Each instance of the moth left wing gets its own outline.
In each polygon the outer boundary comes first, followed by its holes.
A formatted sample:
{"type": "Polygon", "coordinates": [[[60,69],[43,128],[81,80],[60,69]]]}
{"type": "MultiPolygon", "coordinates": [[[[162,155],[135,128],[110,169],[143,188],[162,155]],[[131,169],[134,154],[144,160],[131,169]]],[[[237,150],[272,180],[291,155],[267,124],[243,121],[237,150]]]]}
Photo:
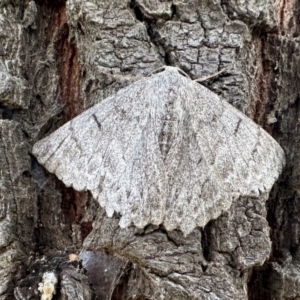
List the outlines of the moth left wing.
{"type": "Polygon", "coordinates": [[[157,136],[160,132],[162,115],[164,114],[164,104],[160,101],[166,97],[167,91],[160,91],[161,84],[160,79],[154,76],[136,82],[81,114],[44,139],[36,143],[33,148],[33,153],[41,164],[49,171],[57,176],[67,186],[71,186],[77,191],[89,190],[102,206],[110,217],[116,212],[121,214],[120,226],[126,227],[132,223],[141,228],[148,224],[161,224],[165,213],[165,205],[168,189],[165,170],[157,141],[157,136]]]}

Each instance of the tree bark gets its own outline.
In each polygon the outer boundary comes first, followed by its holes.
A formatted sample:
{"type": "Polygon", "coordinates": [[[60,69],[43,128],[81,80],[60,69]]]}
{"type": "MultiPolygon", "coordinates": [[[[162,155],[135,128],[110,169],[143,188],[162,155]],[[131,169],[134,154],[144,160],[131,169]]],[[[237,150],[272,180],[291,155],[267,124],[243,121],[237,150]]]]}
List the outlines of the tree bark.
{"type": "Polygon", "coordinates": [[[35,0],[1,0],[0,5],[0,167],[0,299],[40,299],[44,274],[51,271],[56,279],[54,299],[292,299],[300,299],[299,242],[300,213],[299,204],[300,169],[298,149],[300,142],[299,126],[300,22],[300,3],[295,0],[258,1],[216,0],[108,0],[35,0]],[[193,79],[208,76],[226,68],[225,72],[203,83],[210,89],[250,117],[272,135],[285,150],[287,163],[285,169],[269,195],[265,194],[258,198],[241,198],[232,205],[229,211],[185,237],[179,230],[168,232],[163,227],[147,226],[143,231],[131,226],[127,231],[118,227],[119,217],[108,218],[105,212],[89,194],[68,189],[53,175],[48,173],[31,154],[32,145],[86,109],[141,77],[164,65],[178,66],[193,79]]]}

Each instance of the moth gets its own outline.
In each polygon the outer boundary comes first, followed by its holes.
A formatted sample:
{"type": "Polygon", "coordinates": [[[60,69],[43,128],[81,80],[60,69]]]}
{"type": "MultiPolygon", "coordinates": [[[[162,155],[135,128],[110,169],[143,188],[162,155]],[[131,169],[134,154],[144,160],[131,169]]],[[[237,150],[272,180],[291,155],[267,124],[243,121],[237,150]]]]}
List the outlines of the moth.
{"type": "Polygon", "coordinates": [[[90,191],[95,199],[105,208],[108,216],[112,217],[115,212],[121,216],[119,224],[123,229],[132,224],[141,229],[148,224],[158,225],[163,224],[167,230],[179,229],[187,236],[197,225],[202,227],[230,208],[232,202],[242,196],[252,196],[257,197],[262,193],[269,192],[282,170],[285,163],[284,152],[277,142],[266,132],[249,118],[205,87],[193,81],[175,67],[164,67],[163,71],[137,81],[87,110],[33,146],[33,153],[41,164],[50,172],[55,174],[67,186],[79,191],[90,191]]]}

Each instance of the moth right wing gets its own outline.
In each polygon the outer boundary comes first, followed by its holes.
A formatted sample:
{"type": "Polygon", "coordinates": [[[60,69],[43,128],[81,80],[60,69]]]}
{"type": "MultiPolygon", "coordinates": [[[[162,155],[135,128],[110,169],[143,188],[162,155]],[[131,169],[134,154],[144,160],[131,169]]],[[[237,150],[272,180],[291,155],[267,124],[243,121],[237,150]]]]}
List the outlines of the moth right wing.
{"type": "Polygon", "coordinates": [[[241,196],[250,196],[258,197],[260,193],[269,192],[281,172],[285,162],[284,152],[276,141],[260,127],[250,119],[206,88],[182,76],[177,85],[177,111],[180,116],[178,126],[177,135],[170,148],[165,163],[168,176],[170,195],[167,199],[166,212],[164,223],[167,229],[171,230],[179,227],[186,235],[197,226],[205,226],[209,220],[215,219],[224,211],[228,210],[234,200],[241,196]]]}

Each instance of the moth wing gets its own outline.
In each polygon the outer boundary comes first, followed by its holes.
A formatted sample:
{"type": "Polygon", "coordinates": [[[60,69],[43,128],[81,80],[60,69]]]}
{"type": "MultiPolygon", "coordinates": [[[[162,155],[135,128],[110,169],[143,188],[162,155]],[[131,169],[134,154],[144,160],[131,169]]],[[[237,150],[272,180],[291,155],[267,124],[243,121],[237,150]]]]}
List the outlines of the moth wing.
{"type": "Polygon", "coordinates": [[[195,101],[191,101],[190,106],[192,126],[196,132],[198,142],[206,156],[206,160],[209,165],[226,190],[238,192],[243,196],[258,196],[260,193],[269,192],[280,174],[285,163],[285,157],[283,149],[280,146],[268,133],[249,118],[224,100],[220,98],[205,87],[199,85],[195,91],[198,95],[198,99],[201,99],[201,107],[197,106],[195,101]]]}
{"type": "Polygon", "coordinates": [[[224,211],[229,209],[232,201],[240,196],[258,196],[260,192],[269,192],[272,186],[279,175],[285,162],[284,153],[282,149],[272,137],[255,123],[232,106],[204,87],[183,77],[178,89],[178,104],[184,111],[182,119],[180,133],[170,149],[166,162],[170,193],[166,205],[167,209],[164,224],[169,231],[179,226],[186,235],[197,226],[204,226],[208,221],[217,217],[224,211]],[[178,161],[177,166],[173,161],[178,161]]]}
{"type": "Polygon", "coordinates": [[[164,111],[158,109],[155,113],[151,111],[162,95],[154,93],[152,78],[147,78],[135,83],[124,89],[115,95],[104,100],[73,119],[47,137],[35,144],[33,148],[33,153],[41,164],[49,171],[57,176],[66,186],[70,186],[79,191],[88,190],[92,192],[94,198],[98,200],[101,206],[106,208],[107,214],[111,217],[115,211],[121,214],[120,227],[127,227],[133,221],[136,226],[142,227],[150,223],[155,224],[160,224],[164,216],[165,208],[165,202],[168,192],[166,184],[164,167],[156,140],[156,133],[160,131],[160,115],[164,111]]]}

